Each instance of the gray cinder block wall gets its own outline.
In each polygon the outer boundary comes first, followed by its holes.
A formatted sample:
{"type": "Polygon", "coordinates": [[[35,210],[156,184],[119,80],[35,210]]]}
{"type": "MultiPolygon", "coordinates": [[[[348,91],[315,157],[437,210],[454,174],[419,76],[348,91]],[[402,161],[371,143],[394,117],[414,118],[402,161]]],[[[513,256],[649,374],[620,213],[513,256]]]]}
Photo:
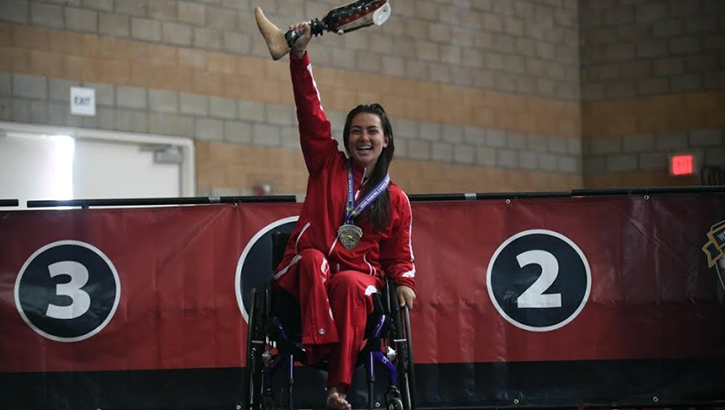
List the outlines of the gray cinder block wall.
{"type": "Polygon", "coordinates": [[[718,0],[662,0],[640,1],[585,0],[580,2],[580,48],[585,180],[590,184],[598,181],[612,184],[630,179],[653,179],[661,184],[698,183],[698,178],[668,178],[668,157],[675,153],[694,153],[700,165],[724,166],[725,159],[725,2],[718,0]]]}
{"type": "MultiPolygon", "coordinates": [[[[713,113],[722,107],[723,35],[722,1],[716,0],[395,0],[389,23],[339,37],[329,33],[317,39],[310,49],[326,108],[338,138],[346,111],[359,102],[381,101],[394,119],[397,146],[396,179],[410,192],[548,190],[627,183],[667,184],[660,159],[676,147],[694,148],[707,164],[719,162],[723,124],[713,113]],[[688,116],[699,120],[669,120],[668,127],[652,126],[645,106],[667,107],[665,97],[675,98],[683,113],[702,107],[710,114],[688,116]],[[428,178],[420,179],[420,169],[437,169],[428,178]],[[628,107],[620,121],[617,107],[628,107]]],[[[198,192],[248,193],[259,157],[284,158],[299,148],[286,62],[271,62],[252,17],[255,3],[247,0],[179,1],[175,0],[2,0],[0,8],[0,120],[191,137],[197,141],[198,192]],[[91,118],[69,115],[67,90],[74,85],[96,87],[99,115],[91,118]],[[216,153],[234,151],[238,159],[216,153]]],[[[280,25],[320,16],[343,1],[264,0],[261,4],[269,18],[280,25]]],[[[304,191],[298,179],[284,176],[300,172],[298,165],[280,161],[277,185],[297,194],[304,191]]]]}

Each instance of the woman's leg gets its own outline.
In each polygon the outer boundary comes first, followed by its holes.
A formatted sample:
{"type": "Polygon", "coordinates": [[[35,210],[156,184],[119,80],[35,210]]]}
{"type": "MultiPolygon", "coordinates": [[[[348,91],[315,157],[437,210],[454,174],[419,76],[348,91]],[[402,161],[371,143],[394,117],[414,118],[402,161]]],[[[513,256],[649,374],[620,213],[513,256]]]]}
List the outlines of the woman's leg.
{"type": "Polygon", "coordinates": [[[345,399],[347,391],[351,383],[357,357],[363,345],[367,316],[373,311],[372,294],[377,292],[381,284],[381,279],[363,273],[352,271],[342,271],[335,274],[330,278],[329,290],[331,306],[340,340],[339,348],[331,356],[328,365],[328,407],[342,410],[351,408],[345,399]]]}
{"type": "Polygon", "coordinates": [[[330,354],[335,344],[339,341],[337,329],[332,314],[328,293],[330,272],[328,263],[322,252],[312,249],[307,249],[300,252],[300,260],[289,268],[286,272],[275,281],[276,286],[296,297],[299,301],[303,333],[302,342],[307,351],[308,363],[313,364],[318,362],[330,354]]]}

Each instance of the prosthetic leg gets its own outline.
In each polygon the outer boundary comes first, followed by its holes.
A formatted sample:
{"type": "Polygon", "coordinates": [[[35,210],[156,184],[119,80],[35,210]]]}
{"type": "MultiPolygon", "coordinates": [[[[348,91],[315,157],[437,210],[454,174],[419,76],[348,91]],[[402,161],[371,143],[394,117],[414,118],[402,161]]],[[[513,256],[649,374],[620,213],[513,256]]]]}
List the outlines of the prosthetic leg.
{"type": "MultiPolygon", "coordinates": [[[[321,19],[315,19],[310,22],[312,34],[316,36],[321,35],[326,31],[342,34],[365,27],[373,25],[383,25],[391,15],[391,8],[388,0],[359,0],[352,3],[334,9],[321,19]]],[[[266,18],[260,7],[255,7],[255,16],[259,30],[264,38],[273,60],[278,60],[288,53],[295,42],[303,33],[290,31],[284,33],[279,28],[266,18]]]]}

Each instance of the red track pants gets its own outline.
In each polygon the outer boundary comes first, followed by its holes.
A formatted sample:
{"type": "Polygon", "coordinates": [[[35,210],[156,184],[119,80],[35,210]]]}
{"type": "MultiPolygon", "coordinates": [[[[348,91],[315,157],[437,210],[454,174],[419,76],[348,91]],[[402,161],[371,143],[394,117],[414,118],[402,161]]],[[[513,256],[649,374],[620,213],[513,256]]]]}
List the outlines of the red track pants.
{"type": "Polygon", "coordinates": [[[372,294],[380,290],[382,279],[355,271],[342,271],[331,274],[328,262],[323,253],[314,249],[306,249],[299,253],[300,259],[288,268],[286,272],[277,278],[276,285],[296,297],[300,304],[303,335],[302,342],[305,347],[309,364],[314,364],[324,359],[328,359],[328,386],[342,386],[345,391],[350,386],[358,354],[363,347],[363,342],[367,316],[373,311],[372,294]]]}

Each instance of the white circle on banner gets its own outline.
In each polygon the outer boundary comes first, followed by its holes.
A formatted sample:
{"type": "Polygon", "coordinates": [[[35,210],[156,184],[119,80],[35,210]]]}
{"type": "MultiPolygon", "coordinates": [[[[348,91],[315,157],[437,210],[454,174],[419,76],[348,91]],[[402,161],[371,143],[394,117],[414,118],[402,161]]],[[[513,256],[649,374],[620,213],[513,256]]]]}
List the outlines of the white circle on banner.
{"type": "MultiPolygon", "coordinates": [[[[253,251],[254,247],[263,236],[271,234],[271,231],[286,224],[294,223],[298,220],[299,216],[292,216],[277,220],[267,225],[258,231],[249,241],[241,254],[237,264],[234,284],[237,302],[241,313],[246,323],[248,323],[248,313],[245,306],[245,299],[248,295],[244,294],[244,288],[246,284],[244,278],[244,268],[248,258],[253,251]]],[[[271,258],[268,260],[254,261],[261,264],[254,273],[261,276],[256,279],[268,280],[272,272],[271,262],[271,258]]]]}
{"type": "Polygon", "coordinates": [[[487,271],[487,288],[489,296],[494,306],[504,319],[518,328],[535,332],[545,332],[559,329],[575,319],[587,303],[591,289],[591,271],[587,258],[578,246],[566,236],[554,231],[542,229],[534,229],[517,233],[510,237],[499,246],[490,260],[487,271]]]}
{"type": "Polygon", "coordinates": [[[114,315],[120,301],[121,287],[117,271],[110,259],[96,247],[88,243],[75,240],[62,240],[45,245],[36,251],[25,261],[18,274],[15,285],[14,296],[16,307],[23,321],[33,330],[44,337],[59,342],[75,342],[87,339],[101,331],[110,321],[114,315]]]}

